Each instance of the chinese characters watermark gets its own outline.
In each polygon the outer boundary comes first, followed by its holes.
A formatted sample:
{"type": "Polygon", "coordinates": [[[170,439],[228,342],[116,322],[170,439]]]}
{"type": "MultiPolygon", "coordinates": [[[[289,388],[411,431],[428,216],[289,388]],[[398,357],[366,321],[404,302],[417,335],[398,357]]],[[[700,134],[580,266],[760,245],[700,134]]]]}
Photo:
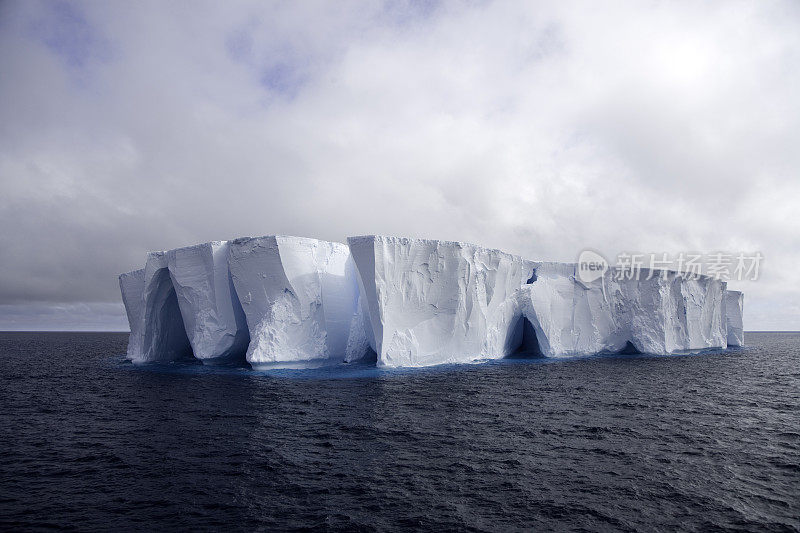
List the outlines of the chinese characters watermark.
{"type": "Polygon", "coordinates": [[[724,281],[734,280],[739,281],[756,281],[759,277],[764,256],[761,252],[716,252],[704,254],[700,253],[682,252],[672,255],[665,253],[645,253],[623,252],[617,255],[615,264],[611,265],[601,254],[592,250],[585,250],[578,256],[577,273],[580,280],[587,283],[596,280],[610,270],[614,279],[618,280],[649,279],[659,276],[666,277],[669,272],[676,272],[689,279],[697,279],[702,275],[724,281]]]}

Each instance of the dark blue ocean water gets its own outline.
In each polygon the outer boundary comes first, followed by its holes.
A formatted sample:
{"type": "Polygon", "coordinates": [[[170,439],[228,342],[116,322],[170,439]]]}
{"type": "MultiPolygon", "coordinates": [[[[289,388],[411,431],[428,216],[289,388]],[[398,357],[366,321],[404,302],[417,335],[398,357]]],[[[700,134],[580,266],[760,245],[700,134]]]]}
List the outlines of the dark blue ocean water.
{"type": "Polygon", "coordinates": [[[800,333],[747,334],[747,349],[713,354],[668,357],[622,356],[555,361],[508,361],[395,372],[355,368],[261,374],[239,369],[211,371],[201,366],[134,367],[123,361],[126,334],[50,333],[46,334],[0,333],[0,529],[62,526],[83,530],[261,529],[386,530],[744,530],[798,531],[800,527],[800,333]]]}

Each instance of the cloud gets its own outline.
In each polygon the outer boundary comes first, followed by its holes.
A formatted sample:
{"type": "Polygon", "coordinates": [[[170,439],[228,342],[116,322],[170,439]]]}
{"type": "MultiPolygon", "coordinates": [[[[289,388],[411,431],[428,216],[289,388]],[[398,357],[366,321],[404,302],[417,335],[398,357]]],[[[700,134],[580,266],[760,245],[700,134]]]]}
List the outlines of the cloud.
{"type": "Polygon", "coordinates": [[[572,261],[585,246],[605,252],[760,251],[766,256],[761,280],[743,285],[752,328],[800,328],[791,266],[800,262],[797,170],[800,166],[800,100],[798,8],[795,3],[609,3],[601,10],[591,3],[436,2],[217,4],[19,2],[0,4],[0,222],[0,303],[10,306],[119,302],[116,274],[140,267],[146,251],[244,235],[284,233],[340,240],[351,234],[382,233],[470,241],[537,258],[572,261]]]}

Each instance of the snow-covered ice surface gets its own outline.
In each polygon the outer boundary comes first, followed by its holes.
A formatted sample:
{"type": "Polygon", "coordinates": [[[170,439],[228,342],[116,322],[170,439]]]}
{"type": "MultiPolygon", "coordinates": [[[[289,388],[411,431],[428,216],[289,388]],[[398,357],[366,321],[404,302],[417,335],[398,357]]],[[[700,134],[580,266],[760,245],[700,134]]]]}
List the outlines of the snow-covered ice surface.
{"type": "Polygon", "coordinates": [[[724,304],[725,308],[727,327],[727,340],[728,346],[744,346],[743,317],[743,292],[728,290],[725,295],[725,300],[724,304]]]}
{"type": "Polygon", "coordinates": [[[279,236],[252,237],[230,241],[230,269],[235,289],[246,316],[250,337],[247,360],[254,368],[319,365],[341,362],[344,358],[348,339],[357,308],[357,287],[347,245],[306,238],[279,236]]]}
{"type": "Polygon", "coordinates": [[[245,315],[234,291],[228,264],[229,246],[226,241],[216,241],[167,251],[168,268],[175,291],[186,331],[195,357],[205,363],[212,363],[244,360],[249,341],[249,337],[245,315]]]}
{"type": "Polygon", "coordinates": [[[576,264],[542,263],[536,270],[536,282],[521,289],[518,295],[519,316],[530,321],[536,333],[542,355],[549,357],[616,352],[630,349],[653,354],[683,353],[727,346],[724,304],[725,283],[707,276],[691,279],[675,272],[642,270],[637,279],[619,279],[611,269],[592,283],[583,283],[575,274],[576,264]]]}
{"type": "Polygon", "coordinates": [[[511,320],[515,318],[513,300],[516,291],[531,279],[536,263],[499,251],[464,243],[381,236],[360,236],[347,239],[358,271],[361,302],[368,317],[366,324],[372,333],[369,345],[376,352],[378,366],[424,366],[500,357],[510,351],[511,320]]]}

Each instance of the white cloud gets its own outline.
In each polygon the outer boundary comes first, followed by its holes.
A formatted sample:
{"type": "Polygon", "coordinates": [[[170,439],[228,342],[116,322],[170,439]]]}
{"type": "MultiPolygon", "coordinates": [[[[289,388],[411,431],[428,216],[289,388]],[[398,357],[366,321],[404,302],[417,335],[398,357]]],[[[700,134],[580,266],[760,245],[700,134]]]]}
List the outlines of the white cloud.
{"type": "Polygon", "coordinates": [[[766,257],[762,279],[746,285],[750,329],[800,329],[799,290],[792,285],[791,266],[800,262],[797,175],[800,139],[799,9],[792,3],[612,3],[600,10],[595,3],[388,3],[383,6],[358,3],[215,4],[113,3],[63,4],[26,2],[0,5],[0,181],[0,303],[118,301],[116,274],[139,267],[145,251],[240,235],[286,233],[340,240],[351,234],[386,233],[472,241],[537,258],[574,260],[581,249],[591,246],[613,257],[618,251],[760,250],[766,257]]]}

